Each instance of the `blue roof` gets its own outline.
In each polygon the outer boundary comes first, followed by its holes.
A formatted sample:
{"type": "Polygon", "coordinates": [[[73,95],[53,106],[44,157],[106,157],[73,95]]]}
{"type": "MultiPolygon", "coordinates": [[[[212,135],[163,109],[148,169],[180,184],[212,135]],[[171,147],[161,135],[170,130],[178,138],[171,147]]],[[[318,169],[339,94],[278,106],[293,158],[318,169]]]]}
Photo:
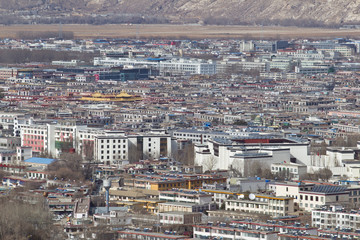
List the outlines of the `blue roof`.
{"type": "Polygon", "coordinates": [[[54,161],[56,160],[54,159],[42,158],[34,157],[26,160],[25,161],[26,163],[30,163],[43,164],[49,164],[53,162],[54,161]]]}
{"type": "Polygon", "coordinates": [[[325,185],[317,185],[313,187],[312,192],[327,193],[335,193],[344,192],[346,189],[346,187],[339,186],[325,185]]]}
{"type": "Polygon", "coordinates": [[[163,58],[147,58],[148,61],[164,61],[167,59],[163,58]]]}

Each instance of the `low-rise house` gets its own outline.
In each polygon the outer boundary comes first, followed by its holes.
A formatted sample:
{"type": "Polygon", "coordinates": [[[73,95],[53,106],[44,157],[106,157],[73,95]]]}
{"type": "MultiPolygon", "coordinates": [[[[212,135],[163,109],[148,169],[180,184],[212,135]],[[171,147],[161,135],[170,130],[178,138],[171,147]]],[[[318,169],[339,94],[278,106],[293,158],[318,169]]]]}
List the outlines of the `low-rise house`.
{"type": "Polygon", "coordinates": [[[158,204],[159,210],[160,213],[165,212],[204,212],[210,210],[215,210],[216,208],[216,204],[213,203],[205,204],[183,203],[181,202],[167,202],[165,203],[160,203],[158,204]]]}
{"type": "Polygon", "coordinates": [[[160,221],[160,223],[165,225],[170,224],[177,224],[184,225],[193,224],[201,222],[202,217],[202,213],[196,212],[190,212],[192,213],[186,212],[162,212],[164,213],[159,213],[160,221]]]}

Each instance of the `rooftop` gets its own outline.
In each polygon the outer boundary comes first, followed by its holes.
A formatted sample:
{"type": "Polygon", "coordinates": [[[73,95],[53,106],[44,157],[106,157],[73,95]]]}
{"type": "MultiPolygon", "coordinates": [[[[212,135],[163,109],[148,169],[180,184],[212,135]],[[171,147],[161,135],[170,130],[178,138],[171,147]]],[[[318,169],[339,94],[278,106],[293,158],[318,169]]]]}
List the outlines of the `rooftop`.
{"type": "Polygon", "coordinates": [[[31,158],[24,161],[24,162],[28,163],[41,164],[46,164],[46,165],[50,164],[55,161],[55,159],[43,158],[33,157],[31,158]]]}

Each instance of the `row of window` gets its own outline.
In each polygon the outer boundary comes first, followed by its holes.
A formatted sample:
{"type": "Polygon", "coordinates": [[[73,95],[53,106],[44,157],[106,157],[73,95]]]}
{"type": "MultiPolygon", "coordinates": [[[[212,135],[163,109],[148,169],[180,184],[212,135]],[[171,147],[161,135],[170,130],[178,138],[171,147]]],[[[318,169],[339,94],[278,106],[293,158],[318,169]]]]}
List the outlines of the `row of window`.
{"type": "MultiPolygon", "coordinates": [[[[314,201],[318,202],[320,198],[321,203],[322,202],[324,201],[324,197],[313,196],[303,195],[301,193],[300,198],[300,200],[307,200],[314,201]]],[[[336,197],[336,201],[338,201],[339,200],[337,195],[336,197]]]]}
{"type": "MultiPolygon", "coordinates": [[[[115,140],[115,139],[111,142],[113,143],[117,143],[115,142],[121,143],[121,140],[122,139],[115,140]]],[[[110,143],[110,140],[106,140],[106,144],[107,143],[110,143]]],[[[126,141],[124,138],[122,141],[124,143],[126,143],[126,141]]],[[[105,141],[105,139],[104,141],[102,138],[101,143],[104,143],[105,141]]]]}
{"type": "Polygon", "coordinates": [[[44,131],[38,130],[30,130],[22,129],[23,131],[23,133],[40,134],[44,134],[44,131]]]}
{"type": "Polygon", "coordinates": [[[40,140],[44,140],[44,136],[40,136],[34,135],[36,136],[32,135],[24,135],[24,139],[31,139],[40,140]]]}
{"type": "MultiPolygon", "coordinates": [[[[113,149],[118,148],[123,148],[121,147],[126,148],[126,145],[117,145],[117,148],[116,145],[113,145],[112,147],[113,149]]],[[[101,149],[105,148],[109,149],[110,147],[110,145],[106,145],[106,148],[105,145],[101,145],[101,147],[100,145],[101,149]]]]}

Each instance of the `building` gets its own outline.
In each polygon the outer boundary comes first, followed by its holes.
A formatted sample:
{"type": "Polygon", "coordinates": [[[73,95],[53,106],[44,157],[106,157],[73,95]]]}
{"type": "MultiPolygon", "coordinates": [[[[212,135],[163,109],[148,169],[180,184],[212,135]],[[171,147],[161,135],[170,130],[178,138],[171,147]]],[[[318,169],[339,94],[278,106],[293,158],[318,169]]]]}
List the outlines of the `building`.
{"type": "Polygon", "coordinates": [[[123,240],[133,239],[142,240],[155,240],[153,239],[160,240],[169,240],[186,239],[190,238],[188,236],[178,235],[168,232],[168,234],[159,233],[153,232],[147,232],[128,230],[124,230],[126,231],[118,231],[118,238],[116,239],[123,240]]]}
{"type": "Polygon", "coordinates": [[[271,172],[276,175],[277,174],[285,176],[289,178],[289,179],[300,180],[303,175],[307,174],[307,167],[308,166],[299,164],[291,163],[273,163],[275,164],[271,164],[271,172]]]}
{"type": "Polygon", "coordinates": [[[329,184],[324,185],[311,183],[301,183],[303,182],[296,183],[277,183],[269,184],[269,189],[274,191],[276,196],[288,196],[293,198],[300,208],[310,212],[313,208],[318,208],[323,205],[340,204],[346,205],[349,204],[349,192],[346,187],[329,184]]]}
{"type": "Polygon", "coordinates": [[[158,129],[154,129],[147,133],[135,135],[128,135],[129,147],[129,151],[133,151],[132,157],[130,156],[130,160],[134,160],[144,159],[157,159],[161,157],[171,156],[172,151],[171,136],[164,131],[166,130],[158,129]]]}
{"type": "Polygon", "coordinates": [[[195,145],[195,164],[204,166],[204,171],[209,170],[209,166],[213,170],[217,169],[224,170],[228,170],[231,168],[238,169],[244,176],[248,175],[252,165],[256,162],[261,165],[270,167],[272,163],[294,162],[305,165],[310,164],[310,156],[308,152],[309,143],[293,140],[281,138],[277,136],[258,136],[256,137],[251,136],[247,137],[242,137],[227,139],[213,138],[203,145],[199,144],[195,145]]]}
{"type": "Polygon", "coordinates": [[[160,223],[166,225],[171,224],[175,224],[186,225],[193,224],[201,222],[202,218],[202,213],[198,212],[162,212],[164,213],[159,213],[160,223]]]}
{"type": "Polygon", "coordinates": [[[128,144],[128,138],[124,132],[113,131],[111,132],[106,132],[104,135],[96,136],[94,140],[94,157],[95,161],[104,163],[108,165],[118,164],[121,165],[128,163],[128,155],[129,151],[128,144]]]}
{"type": "Polygon", "coordinates": [[[207,204],[212,202],[212,198],[211,195],[210,195],[196,191],[192,191],[185,189],[174,189],[171,191],[161,191],[159,194],[159,200],[164,200],[168,202],[181,202],[190,203],[203,204],[207,204]]]}
{"type": "Polygon", "coordinates": [[[159,203],[158,205],[159,211],[159,213],[168,212],[204,212],[214,210],[216,209],[216,204],[212,203],[198,204],[191,203],[177,202],[168,202],[164,203],[159,203]]]}
{"type": "Polygon", "coordinates": [[[312,226],[323,229],[345,230],[350,229],[348,230],[354,231],[360,228],[360,212],[357,210],[345,211],[343,207],[337,205],[325,206],[311,211],[312,217],[312,226]]]}
{"type": "Polygon", "coordinates": [[[226,223],[220,223],[219,226],[212,226],[212,224],[206,225],[200,225],[198,224],[193,226],[193,230],[194,238],[199,239],[224,239],[247,240],[253,240],[257,239],[272,240],[276,240],[277,238],[278,232],[273,231],[259,230],[254,230],[242,227],[234,228],[233,225],[228,227],[226,223]]]}
{"type": "Polygon", "coordinates": [[[289,197],[275,197],[264,195],[257,195],[253,200],[247,199],[243,199],[225,200],[225,210],[232,211],[238,211],[250,213],[263,214],[279,217],[282,216],[287,216],[295,213],[294,205],[294,199],[289,197]]]}
{"type": "Polygon", "coordinates": [[[162,73],[192,74],[212,75],[216,73],[216,64],[211,61],[206,61],[199,59],[173,59],[169,60],[158,58],[160,59],[128,58],[111,58],[107,57],[103,58],[97,57],[94,60],[94,66],[106,66],[110,67],[121,66],[132,66],[136,67],[141,66],[147,66],[158,70],[162,73]]]}

